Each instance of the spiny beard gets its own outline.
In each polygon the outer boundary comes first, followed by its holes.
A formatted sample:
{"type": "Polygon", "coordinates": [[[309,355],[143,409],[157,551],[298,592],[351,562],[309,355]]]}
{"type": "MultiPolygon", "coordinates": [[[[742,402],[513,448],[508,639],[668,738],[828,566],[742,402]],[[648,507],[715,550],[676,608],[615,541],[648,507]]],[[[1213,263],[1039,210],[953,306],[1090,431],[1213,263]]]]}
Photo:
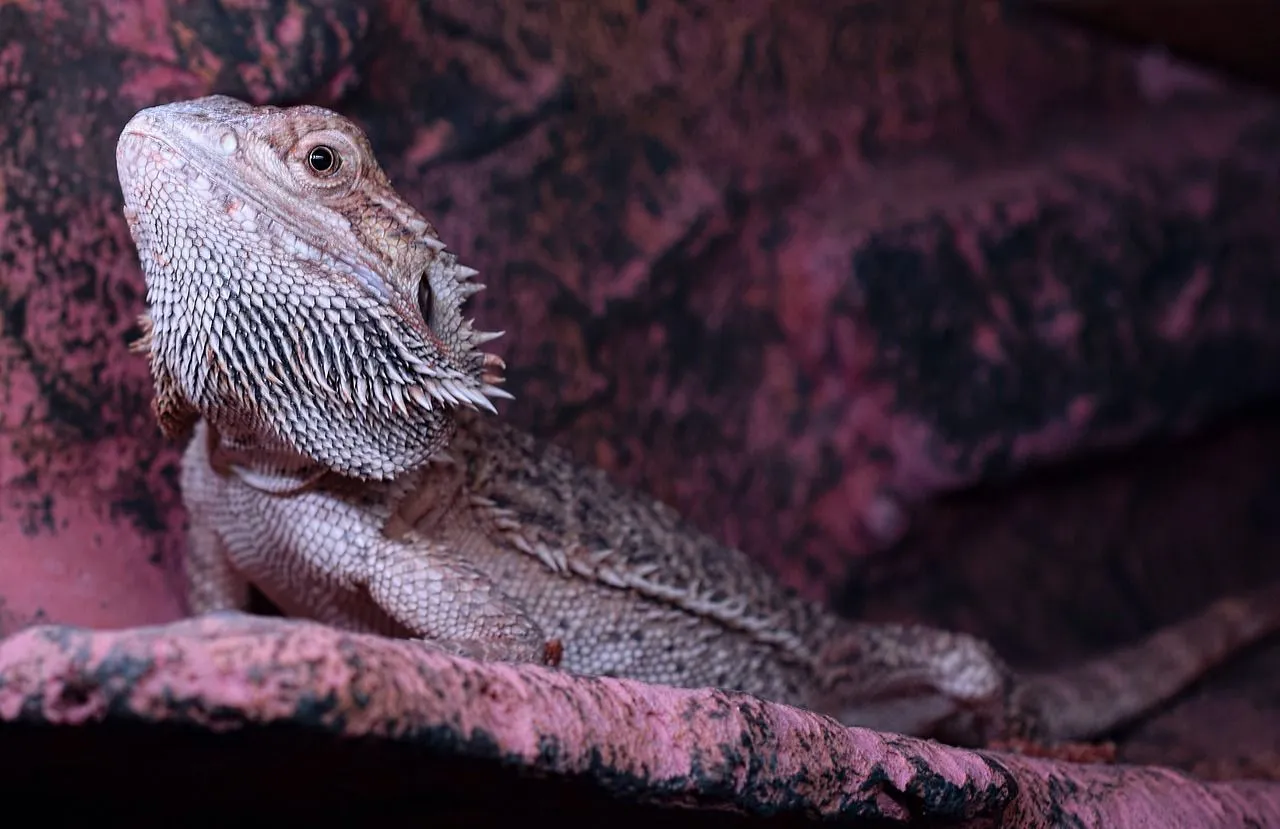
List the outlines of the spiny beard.
{"type": "Polygon", "coordinates": [[[186,321],[152,330],[153,357],[168,366],[202,414],[240,444],[290,448],[339,473],[365,479],[389,479],[421,465],[447,444],[453,426],[452,407],[494,409],[489,397],[511,397],[500,389],[502,361],[477,347],[498,335],[477,330],[457,312],[457,304],[479,286],[465,281],[476,272],[458,265],[452,254],[440,254],[432,264],[434,285],[457,286],[456,296],[445,290],[437,301],[454,303],[443,316],[449,323],[444,340],[455,356],[449,361],[385,304],[362,293],[272,291],[265,273],[249,278],[260,280],[236,296],[211,302],[185,297],[186,309],[158,308],[162,319],[186,321]]]}

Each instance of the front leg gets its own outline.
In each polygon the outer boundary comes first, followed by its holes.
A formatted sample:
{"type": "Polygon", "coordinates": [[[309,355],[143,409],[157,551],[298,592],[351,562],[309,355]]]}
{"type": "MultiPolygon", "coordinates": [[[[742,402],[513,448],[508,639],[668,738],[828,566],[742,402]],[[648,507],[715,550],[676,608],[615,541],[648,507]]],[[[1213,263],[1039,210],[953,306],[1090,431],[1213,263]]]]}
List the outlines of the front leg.
{"type": "Polygon", "coordinates": [[[309,618],[347,630],[418,639],[451,653],[484,660],[558,664],[558,643],[549,641],[519,603],[506,595],[459,552],[429,535],[402,532],[391,538],[384,530],[386,520],[377,506],[380,495],[303,475],[302,485],[291,476],[251,473],[218,455],[207,424],[201,423],[183,461],[182,490],[191,518],[187,592],[193,612],[247,608],[250,584],[257,588],[287,616],[309,618]]]}
{"type": "Polygon", "coordinates": [[[376,543],[367,560],[369,570],[363,582],[371,598],[382,611],[416,636],[457,655],[488,661],[529,662],[552,665],[559,664],[560,643],[549,641],[541,629],[518,604],[501,592],[488,577],[465,562],[446,546],[417,538],[413,542],[382,538],[376,543]]]}
{"type": "MultiPolygon", "coordinates": [[[[448,653],[485,661],[530,662],[555,666],[559,661],[559,643],[548,641],[541,630],[517,604],[499,592],[487,578],[441,546],[429,542],[380,539],[369,552],[363,585],[376,609],[414,636],[448,653]]],[[[207,523],[192,515],[186,565],[188,607],[194,615],[227,610],[246,611],[249,606],[250,581],[235,568],[221,539],[207,523]]],[[[280,604],[297,612],[346,629],[368,630],[368,614],[341,589],[332,590],[321,587],[305,592],[316,603],[308,608],[279,596],[280,604]]],[[[263,584],[268,595],[279,592],[263,584]]]]}
{"type": "Polygon", "coordinates": [[[183,455],[180,477],[180,488],[188,516],[188,530],[184,568],[187,606],[190,614],[197,615],[220,611],[248,611],[250,602],[250,581],[233,563],[233,552],[218,529],[228,529],[217,506],[226,498],[225,488],[220,477],[214,474],[208,458],[216,441],[215,432],[202,420],[195,427],[195,432],[183,455]]]}
{"type": "Polygon", "coordinates": [[[250,583],[233,567],[224,544],[209,524],[193,511],[188,532],[187,555],[184,563],[188,611],[194,615],[230,610],[247,611],[250,603],[250,583]]]}

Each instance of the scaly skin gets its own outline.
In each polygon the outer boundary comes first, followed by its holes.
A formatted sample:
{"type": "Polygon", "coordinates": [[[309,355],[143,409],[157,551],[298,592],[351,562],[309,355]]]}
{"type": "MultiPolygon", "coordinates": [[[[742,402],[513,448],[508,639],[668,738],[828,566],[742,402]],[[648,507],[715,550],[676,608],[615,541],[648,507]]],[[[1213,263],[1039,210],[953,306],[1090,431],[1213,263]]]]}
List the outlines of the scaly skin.
{"type": "Polygon", "coordinates": [[[392,189],[359,128],[335,113],[315,107],[259,108],[217,96],[142,110],[126,126],[116,150],[127,216],[147,281],[149,313],[140,349],[150,355],[158,421],[170,437],[191,436],[180,481],[191,521],[187,567],[191,610],[245,609],[252,583],[287,613],[353,629],[413,638],[470,657],[556,664],[575,672],[629,677],[656,683],[735,689],[831,714],[844,722],[977,744],[1000,738],[1068,739],[1096,735],[1167,697],[1229,654],[1280,625],[1280,603],[1274,593],[1225,601],[1147,643],[1069,674],[1018,679],[982,640],[925,627],[873,626],[843,620],[781,588],[746,556],[692,529],[668,507],[616,486],[603,475],[483,414],[500,391],[502,360],[479,349],[496,335],[475,331],[460,307],[479,287],[426,221],[392,189]]]}

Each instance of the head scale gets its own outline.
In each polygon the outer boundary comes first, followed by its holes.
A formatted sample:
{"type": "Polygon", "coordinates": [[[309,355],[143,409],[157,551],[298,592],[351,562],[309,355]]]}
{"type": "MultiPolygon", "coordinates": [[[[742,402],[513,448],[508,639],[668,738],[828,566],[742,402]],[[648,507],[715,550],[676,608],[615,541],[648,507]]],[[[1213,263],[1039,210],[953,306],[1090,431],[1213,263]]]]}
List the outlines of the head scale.
{"type": "Polygon", "coordinates": [[[227,439],[266,451],[294,453],[345,475],[369,479],[388,479],[420,465],[448,441],[454,407],[492,407],[501,361],[479,349],[497,334],[476,331],[460,311],[463,301],[482,286],[468,280],[476,274],[443,249],[431,225],[393,190],[363,133],[347,119],[319,107],[254,107],[222,95],[141,110],[125,127],[117,146],[117,162],[129,223],[146,278],[150,320],[148,339],[159,412],[188,412],[205,417],[227,439]]]}

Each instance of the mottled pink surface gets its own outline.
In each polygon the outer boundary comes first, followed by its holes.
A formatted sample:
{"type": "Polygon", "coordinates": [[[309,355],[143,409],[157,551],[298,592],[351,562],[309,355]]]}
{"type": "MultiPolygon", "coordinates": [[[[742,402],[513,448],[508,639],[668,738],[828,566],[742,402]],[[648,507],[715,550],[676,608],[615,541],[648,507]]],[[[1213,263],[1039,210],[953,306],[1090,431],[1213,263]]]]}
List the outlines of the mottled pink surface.
{"type": "MultiPolygon", "coordinates": [[[[178,619],[177,565],[184,531],[173,447],[154,428],[145,362],[125,348],[144,305],[142,282],[122,218],[113,159],[115,135],[140,106],[219,91],[261,102],[311,101],[341,108],[365,125],[392,178],[491,287],[475,305],[483,327],[500,328],[516,400],[502,415],[677,506],[701,526],[759,558],[810,595],[829,594],[847,568],[882,574],[850,589],[845,610],[935,621],[992,636],[1017,661],[1056,663],[1118,643],[1242,581],[1268,576],[1280,543],[1273,476],[1280,440],[1237,441],[1214,462],[1029,489],[1027,467],[1190,428],[1280,390],[1280,198],[1280,105],[1084,34],[1013,22],[994,0],[852,0],[514,2],[492,0],[142,3],[0,1],[0,635],[40,621],[113,628],[178,619]],[[1018,487],[939,507],[949,490],[1013,479],[1018,487]]],[[[797,758],[798,734],[821,737],[800,795],[828,808],[916,809],[933,794],[901,794],[903,756],[938,764],[949,807],[1000,802],[990,779],[1025,783],[1018,809],[1061,794],[1048,767],[1004,757],[984,778],[966,755],[817,726],[811,718],[735,700],[731,718],[668,733],[669,746],[639,743],[619,697],[667,724],[672,705],[727,706],[726,698],[584,682],[500,710],[448,695],[431,716],[496,729],[518,768],[573,768],[599,783],[640,755],[668,777],[634,776],[625,796],[777,804],[781,789],[767,764],[797,758]],[[746,773],[709,763],[697,747],[735,736],[745,710],[785,737],[737,750],[746,773]],[[881,760],[894,773],[857,795],[832,782],[852,756],[881,760]],[[528,748],[533,735],[572,736],[573,756],[528,748]]],[[[1274,757],[1280,660],[1268,652],[1124,741],[1122,757],[1256,771],[1266,764],[1228,763],[1223,747],[1274,757]]],[[[219,645],[193,627],[176,635],[226,654],[226,676],[195,660],[181,710],[199,726],[242,721],[256,694],[299,675],[294,652],[278,665],[262,660],[274,628],[219,645]]],[[[1189,812],[1264,789],[1199,787],[1157,771],[1072,770],[1065,789],[1133,821],[1171,786],[1189,812]]],[[[181,685],[150,657],[110,662],[87,683],[154,692],[145,674],[181,685]]],[[[437,678],[470,676],[479,688],[526,689],[522,673],[432,661],[437,678]]],[[[63,633],[68,648],[165,648],[160,632],[115,639],[63,633]]],[[[87,755],[73,785],[130,788],[87,755]]],[[[77,688],[55,683],[33,711],[76,709],[77,688]]],[[[81,755],[37,731],[25,747],[63,763],[81,755]]],[[[306,751],[287,739],[277,754],[248,752],[227,768],[249,768],[264,755],[297,764],[306,751]]],[[[398,644],[386,688],[423,681],[398,644]]],[[[170,749],[187,762],[240,750],[218,741],[170,749]]],[[[467,779],[488,781],[508,767],[480,763],[467,779]]],[[[438,757],[473,750],[457,739],[437,745],[438,757]]],[[[349,747],[326,756],[335,768],[352,761],[349,747]]],[[[12,654],[46,634],[0,644],[12,654]]],[[[412,724],[422,711],[387,705],[412,724]]],[[[536,785],[512,799],[548,796],[536,785]]]]}
{"type": "MultiPolygon", "coordinates": [[[[927,819],[964,827],[1069,825],[1077,827],[1193,827],[1280,823],[1280,784],[1205,784],[1169,770],[1080,765],[969,751],[837,725],[824,717],[734,694],[666,689],[627,681],[575,677],[548,669],[480,664],[435,653],[413,643],[342,633],[316,624],[225,615],[114,634],[48,626],[32,629],[0,643],[0,725],[43,723],[61,730],[114,724],[135,729],[173,725],[228,734],[288,725],[320,735],[385,745],[418,744],[424,768],[432,756],[497,760],[552,779],[571,779],[645,803],[760,815],[881,819],[888,825],[923,825],[927,819]]],[[[448,808],[424,808],[419,817],[450,817],[448,808]]],[[[0,769],[13,762],[0,738],[0,769]]],[[[277,798],[298,797],[282,785],[277,798]]]]}
{"type": "Polygon", "coordinates": [[[1141,55],[1076,33],[1009,22],[988,2],[716,2],[697,15],[675,3],[435,3],[85,4],[82,10],[31,0],[0,8],[0,394],[0,624],[8,631],[39,618],[113,626],[172,619],[180,612],[171,585],[183,523],[174,483],[176,448],[161,441],[148,410],[151,388],[141,359],[125,350],[144,291],[121,215],[112,154],[117,131],[139,106],[220,90],[259,101],[309,100],[338,106],[365,124],[393,178],[491,287],[476,305],[483,324],[510,332],[501,344],[518,400],[502,414],[679,507],[698,524],[774,566],[782,579],[815,596],[827,592],[852,559],[900,539],[922,498],[1089,448],[1185,428],[1276,389],[1280,368],[1280,307],[1265,285],[1279,258],[1275,104],[1229,87],[1170,82],[1141,55]]]}

